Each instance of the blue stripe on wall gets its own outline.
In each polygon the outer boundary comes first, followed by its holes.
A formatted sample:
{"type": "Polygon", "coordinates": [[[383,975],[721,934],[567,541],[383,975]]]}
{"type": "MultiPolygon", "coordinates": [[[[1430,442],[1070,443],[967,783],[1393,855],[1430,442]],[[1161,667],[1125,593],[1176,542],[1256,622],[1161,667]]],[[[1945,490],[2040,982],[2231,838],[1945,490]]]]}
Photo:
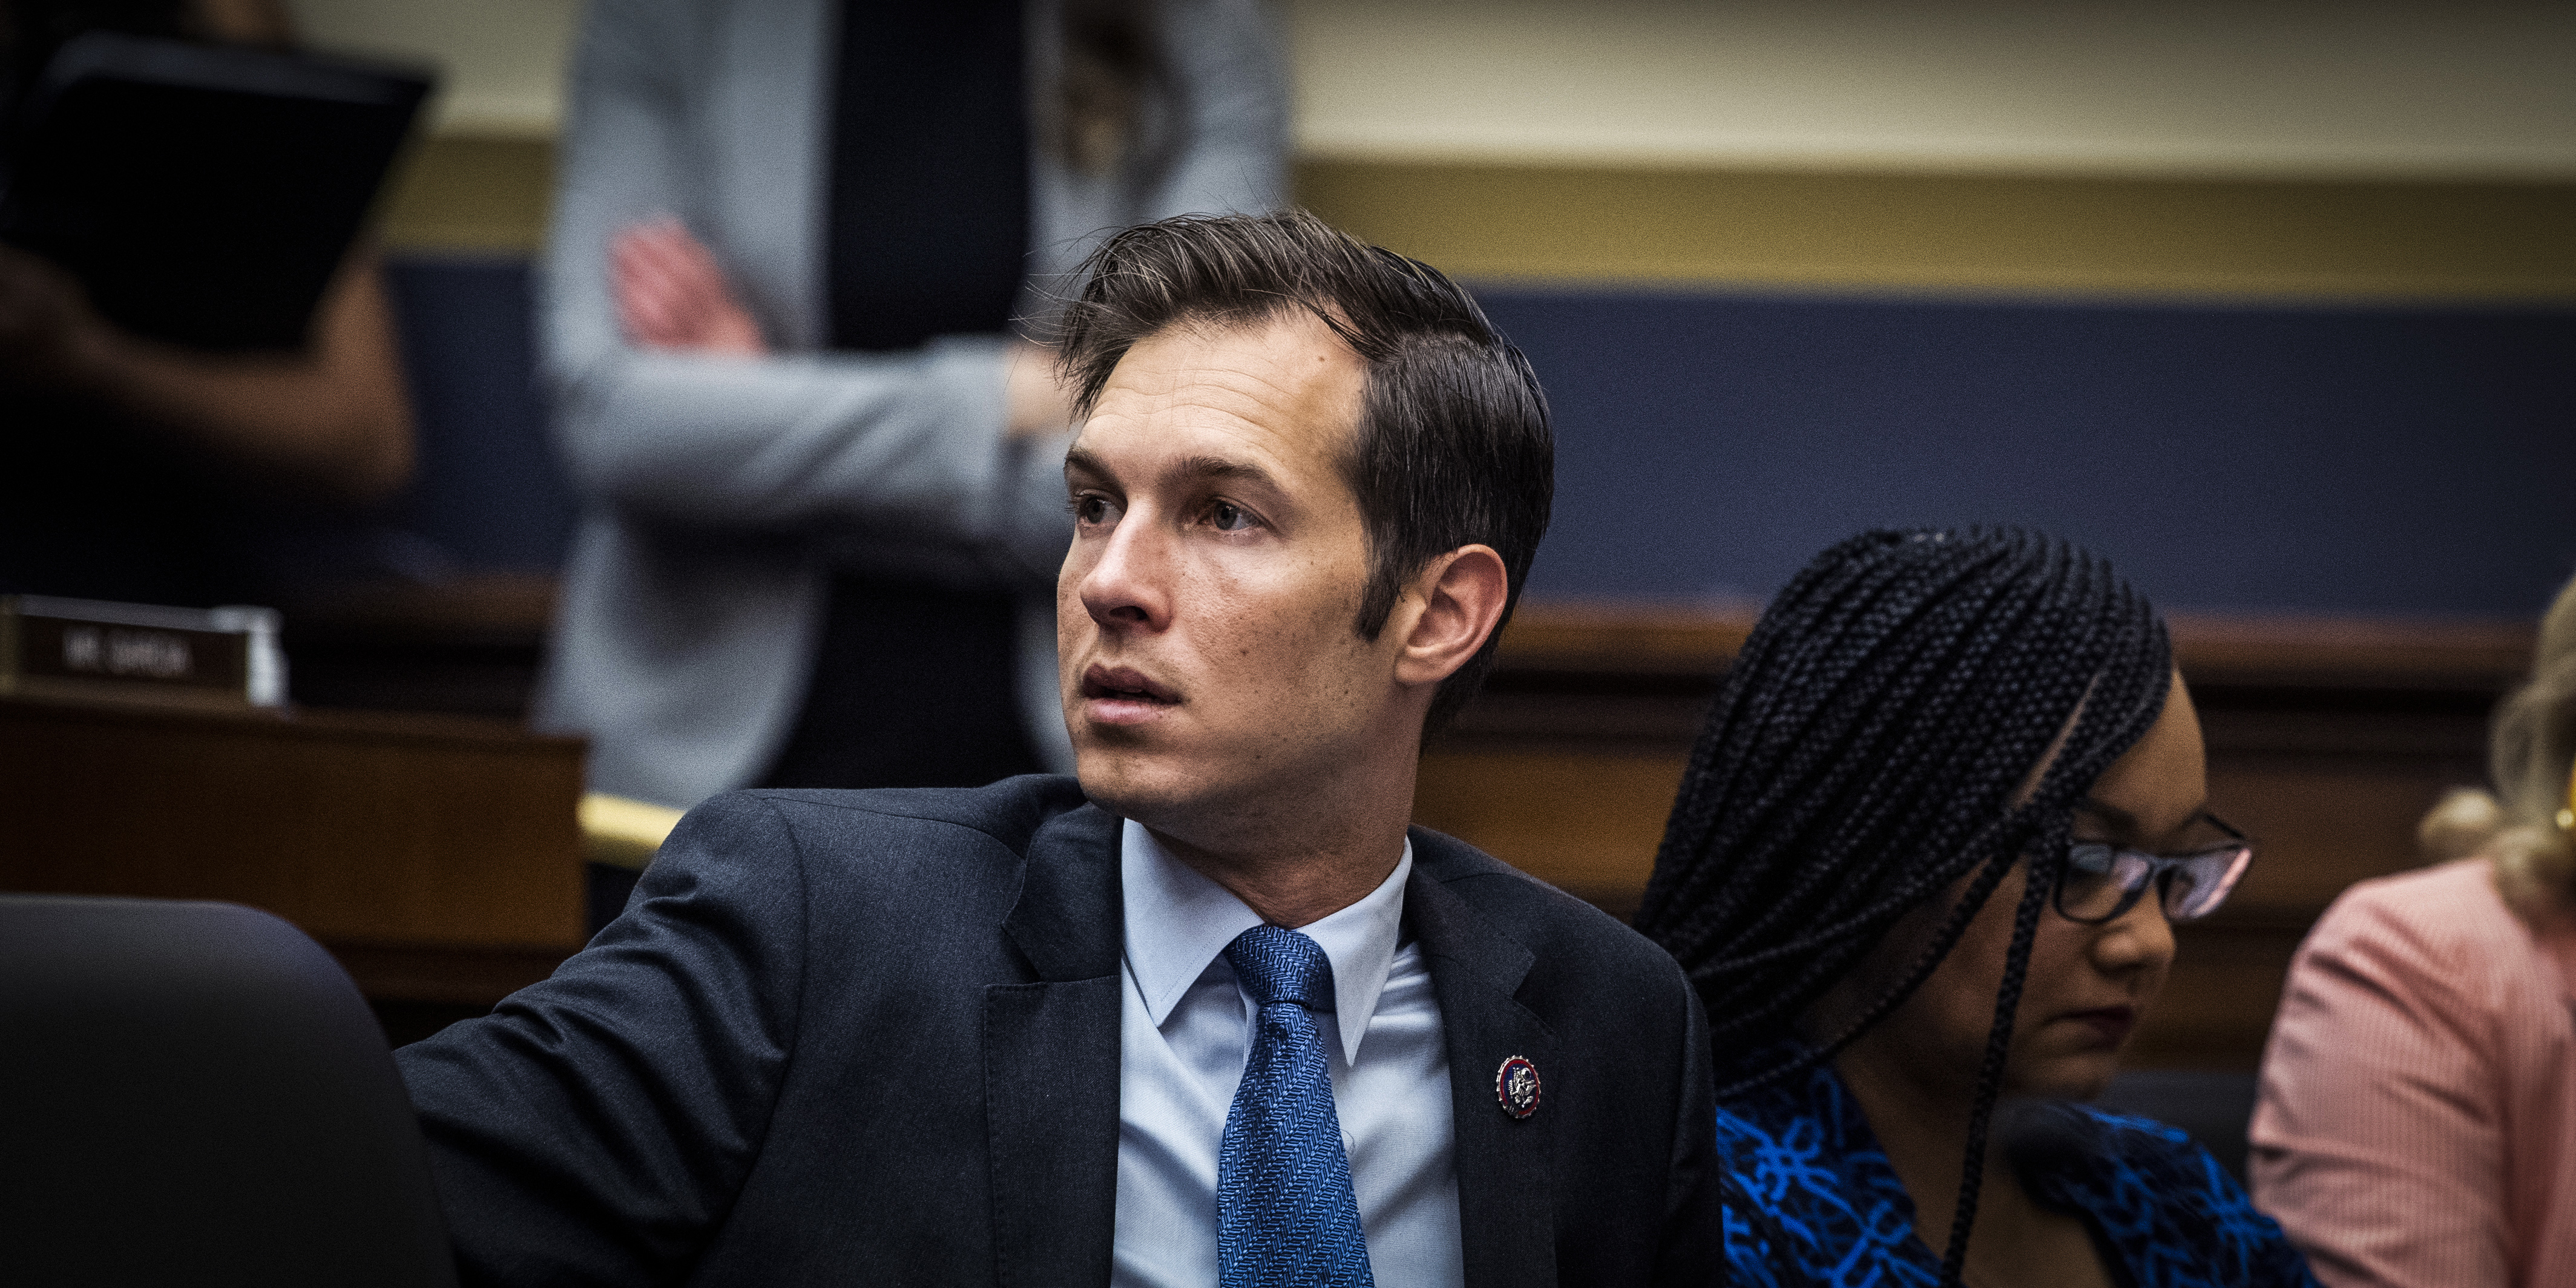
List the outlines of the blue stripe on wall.
{"type": "Polygon", "coordinates": [[[2576,565],[2576,313],[2318,310],[1754,298],[1494,289],[1479,292],[1494,317],[1528,352],[1553,401],[1560,436],[1556,519],[1529,583],[1535,597],[1652,600],[1766,597],[1825,545],[1868,526],[2015,522],[2057,530],[2106,554],[2162,605],[2195,610],[2534,616],[2576,565]]]}
{"type": "Polygon", "coordinates": [[[464,567],[484,569],[551,569],[560,563],[568,544],[577,506],[544,437],[544,409],[534,380],[531,275],[524,261],[395,257],[386,269],[417,419],[419,462],[414,485],[396,509],[395,520],[464,567]]]}
{"type": "MultiPolygon", "coordinates": [[[[1559,457],[1556,521],[1533,571],[1531,594],[1554,599],[1688,600],[1765,597],[1822,547],[1865,526],[2019,521],[2064,532],[2107,555],[2167,607],[2243,611],[2534,616],[2576,564],[2576,313],[2071,306],[1490,289],[1479,297],[1533,359],[1557,410],[1559,457]]],[[[390,273],[422,428],[422,475],[404,511],[408,525],[472,567],[546,567],[560,560],[575,506],[542,437],[542,408],[531,378],[528,270],[516,261],[397,260],[390,273]]]]}

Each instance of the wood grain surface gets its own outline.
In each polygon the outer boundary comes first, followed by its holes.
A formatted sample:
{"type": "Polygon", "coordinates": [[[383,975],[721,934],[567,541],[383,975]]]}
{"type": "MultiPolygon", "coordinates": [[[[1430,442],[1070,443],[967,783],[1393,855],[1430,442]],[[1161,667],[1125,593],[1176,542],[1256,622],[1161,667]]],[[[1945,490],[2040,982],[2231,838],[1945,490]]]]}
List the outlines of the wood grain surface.
{"type": "Polygon", "coordinates": [[[0,716],[0,888],[19,891],[221,900],[261,907],[293,922],[339,953],[369,996],[485,1004],[546,973],[583,942],[583,880],[574,808],[581,791],[583,743],[528,733],[509,722],[417,715],[179,711],[5,700],[0,716]]]}

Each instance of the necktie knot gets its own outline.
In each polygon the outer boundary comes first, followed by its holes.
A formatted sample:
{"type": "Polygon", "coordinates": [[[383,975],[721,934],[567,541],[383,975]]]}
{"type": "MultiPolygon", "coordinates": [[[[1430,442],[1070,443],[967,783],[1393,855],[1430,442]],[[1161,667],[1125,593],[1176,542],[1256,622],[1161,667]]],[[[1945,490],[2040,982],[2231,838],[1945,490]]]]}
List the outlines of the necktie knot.
{"type": "Polygon", "coordinates": [[[1316,941],[1294,930],[1265,924],[1243,932],[1225,949],[1226,960],[1261,1007],[1284,1002],[1297,1004],[1310,1012],[1334,1011],[1334,987],[1330,960],[1316,941]]]}

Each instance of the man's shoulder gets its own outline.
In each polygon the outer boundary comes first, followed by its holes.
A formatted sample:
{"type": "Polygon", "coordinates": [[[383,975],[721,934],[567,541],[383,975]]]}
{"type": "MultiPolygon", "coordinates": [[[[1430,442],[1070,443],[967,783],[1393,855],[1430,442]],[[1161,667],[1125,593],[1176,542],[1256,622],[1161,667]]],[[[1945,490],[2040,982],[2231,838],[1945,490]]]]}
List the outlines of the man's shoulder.
{"type": "Polygon", "coordinates": [[[691,811],[665,842],[638,888],[640,897],[700,890],[731,891],[734,902],[772,914],[792,907],[852,934],[910,937],[974,925],[997,931],[1035,889],[1037,910],[1076,906],[1075,921],[1097,920],[1102,898],[1115,916],[1117,819],[1089,803],[1071,777],[1024,776],[973,789],[759,789],[725,793],[691,811]],[[1107,895],[1095,891],[1106,873],[1107,895]]]}
{"type": "Polygon", "coordinates": [[[1462,841],[1426,828],[1411,828],[1417,874],[1457,896],[1482,919],[1533,952],[1535,969],[1552,973],[1653,981],[1687,989],[1677,965],[1663,949],[1599,908],[1542,881],[1462,841]]]}
{"type": "Polygon", "coordinates": [[[1069,776],[1031,775],[1009,778],[981,788],[819,789],[752,789],[724,793],[691,810],[680,826],[698,832],[750,829],[780,829],[799,842],[951,832],[959,843],[974,843],[979,837],[1024,855],[1038,832],[1089,807],[1077,781],[1069,776]]]}

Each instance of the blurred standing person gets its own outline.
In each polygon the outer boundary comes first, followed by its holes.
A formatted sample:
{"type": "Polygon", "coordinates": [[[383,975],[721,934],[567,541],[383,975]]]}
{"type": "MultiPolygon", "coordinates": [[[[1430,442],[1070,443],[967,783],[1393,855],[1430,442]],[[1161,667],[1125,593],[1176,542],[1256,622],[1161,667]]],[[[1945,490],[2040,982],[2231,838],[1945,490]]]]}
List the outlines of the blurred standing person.
{"type": "Polygon", "coordinates": [[[544,344],[559,446],[584,505],[538,710],[541,724],[591,735],[593,788],[683,807],[734,786],[967,786],[1071,763],[1055,686],[1051,585],[1070,533],[1060,471],[1069,410],[1046,349],[1013,334],[1015,319],[1042,316],[1098,233],[1179,213],[1267,210],[1282,197],[1285,91],[1271,33],[1253,0],[1033,0],[915,7],[872,0],[605,0],[591,7],[580,43],[545,283],[544,344]]]}
{"type": "Polygon", "coordinates": [[[2355,884],[2325,913],[2297,954],[2268,1046],[2251,1138],[2254,1189],[2332,1288],[2485,1284],[2529,1288],[2576,1283],[2576,835],[2576,583],[2568,585],[2543,621],[2532,678],[2497,711],[2489,767],[2497,792],[2456,791],[2425,818],[2420,836],[2436,867],[2355,884]]]}
{"type": "MultiPolygon", "coordinates": [[[[363,241],[349,252],[317,308],[305,348],[289,353],[204,353],[133,334],[98,315],[73,276],[38,255],[0,244],[0,451],[0,590],[189,606],[262,598],[274,590],[248,539],[263,513],[281,507],[349,507],[384,500],[409,480],[414,460],[412,420],[377,257],[363,241]]],[[[11,0],[0,14],[0,164],[19,143],[27,99],[56,50],[79,33],[96,32],[282,49],[293,44],[290,22],[277,0],[11,0]]]]}

